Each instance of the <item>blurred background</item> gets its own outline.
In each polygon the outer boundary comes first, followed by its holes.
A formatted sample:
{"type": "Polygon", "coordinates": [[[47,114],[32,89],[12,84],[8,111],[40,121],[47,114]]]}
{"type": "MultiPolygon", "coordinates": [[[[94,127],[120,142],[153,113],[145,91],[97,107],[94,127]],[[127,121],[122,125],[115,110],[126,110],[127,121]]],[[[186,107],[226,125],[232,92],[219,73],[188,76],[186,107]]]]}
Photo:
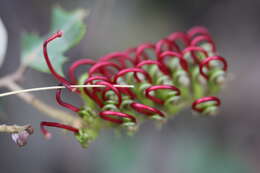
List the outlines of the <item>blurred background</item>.
{"type": "MultiPolygon", "coordinates": [[[[118,137],[111,131],[104,131],[101,136],[86,149],[82,149],[73,136],[69,134],[64,135],[60,130],[52,129],[53,135],[52,140],[45,141],[39,130],[39,122],[43,120],[52,120],[15,96],[12,96],[2,99],[1,118],[2,123],[32,124],[35,128],[35,134],[30,137],[28,145],[23,148],[18,148],[13,142],[8,134],[0,134],[1,153],[0,158],[0,173],[24,172],[51,173],[84,173],[88,172],[125,173],[131,172],[154,173],[253,173],[260,172],[260,116],[259,95],[260,80],[258,80],[260,61],[260,47],[259,43],[260,33],[260,0],[137,0],[28,0],[24,1],[16,0],[1,0],[0,7],[0,15],[7,29],[9,38],[6,59],[0,70],[0,77],[12,72],[19,66],[21,51],[20,39],[22,31],[36,32],[42,35],[49,31],[51,10],[54,5],[58,5],[67,10],[82,8],[91,10],[90,16],[85,21],[88,27],[86,36],[77,47],[70,50],[67,55],[71,58],[64,67],[65,70],[70,63],[77,59],[88,57],[94,59],[113,51],[122,50],[144,42],[155,41],[176,31],[185,31],[195,25],[202,25],[207,27],[215,40],[218,50],[222,56],[226,57],[230,66],[229,70],[230,78],[225,89],[221,93],[220,97],[223,103],[219,115],[215,117],[204,118],[192,116],[190,109],[184,110],[180,114],[163,126],[161,130],[157,130],[152,122],[146,122],[135,136],[131,137],[125,136],[118,137]]],[[[51,75],[28,70],[21,85],[25,88],[53,85],[57,85],[55,79],[51,75]]],[[[54,91],[45,91],[34,94],[39,98],[59,108],[54,99],[54,91]]],[[[68,98],[73,102],[79,102],[78,98],[68,98]]],[[[7,91],[1,88],[1,92],[7,91]]]]}

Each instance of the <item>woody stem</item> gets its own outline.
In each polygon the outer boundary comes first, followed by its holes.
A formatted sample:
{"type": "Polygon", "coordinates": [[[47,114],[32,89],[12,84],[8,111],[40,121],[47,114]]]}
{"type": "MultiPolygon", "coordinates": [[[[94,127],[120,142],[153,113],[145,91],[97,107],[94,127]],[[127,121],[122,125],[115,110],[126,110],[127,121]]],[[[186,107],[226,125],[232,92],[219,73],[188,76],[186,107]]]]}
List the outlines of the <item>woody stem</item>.
{"type": "MultiPolygon", "coordinates": [[[[61,110],[54,108],[49,105],[38,99],[33,95],[29,93],[21,93],[17,95],[19,97],[27,103],[31,105],[41,112],[50,117],[58,120],[65,123],[65,124],[69,124],[75,127],[80,128],[83,124],[81,119],[70,114],[61,110]]],[[[19,90],[23,89],[18,85],[18,84],[13,81],[9,80],[8,79],[5,83],[5,87],[12,91],[19,90]]]]}

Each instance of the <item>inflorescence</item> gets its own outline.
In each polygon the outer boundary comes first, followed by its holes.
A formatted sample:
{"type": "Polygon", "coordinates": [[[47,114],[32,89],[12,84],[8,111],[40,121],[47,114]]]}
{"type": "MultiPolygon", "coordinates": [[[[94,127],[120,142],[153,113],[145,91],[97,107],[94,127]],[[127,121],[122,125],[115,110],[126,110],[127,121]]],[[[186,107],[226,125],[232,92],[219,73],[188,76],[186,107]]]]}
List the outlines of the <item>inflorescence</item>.
{"type": "Polygon", "coordinates": [[[55,71],[49,58],[47,50],[48,44],[57,38],[62,36],[62,32],[57,32],[43,43],[43,51],[46,62],[53,76],[63,85],[68,89],[81,96],[84,103],[82,107],[75,106],[62,100],[61,95],[62,90],[58,89],[56,93],[56,99],[58,104],[69,109],[77,114],[86,122],[86,126],[79,129],[64,124],[49,122],[41,122],[41,129],[45,136],[49,138],[50,134],[44,127],[49,126],[65,129],[73,132],[78,140],[84,147],[88,146],[89,142],[95,139],[103,127],[112,127],[117,129],[124,128],[128,134],[133,134],[145,119],[152,119],[161,124],[184,108],[190,106],[194,111],[203,115],[215,115],[221,103],[219,98],[214,96],[218,93],[225,80],[228,66],[226,60],[217,53],[216,47],[207,29],[203,27],[194,27],[186,32],[176,32],[162,39],[155,43],[145,43],[133,48],[128,49],[124,51],[111,53],[100,58],[96,61],[91,59],[82,59],[75,62],[69,67],[69,79],[66,79],[55,71]],[[77,84],[91,84],[104,85],[104,88],[74,88],[70,87],[77,84]],[[118,88],[113,85],[123,84],[134,85],[134,88],[118,88]],[[80,75],[76,75],[76,70],[83,67],[85,68],[85,72],[80,75]]]}

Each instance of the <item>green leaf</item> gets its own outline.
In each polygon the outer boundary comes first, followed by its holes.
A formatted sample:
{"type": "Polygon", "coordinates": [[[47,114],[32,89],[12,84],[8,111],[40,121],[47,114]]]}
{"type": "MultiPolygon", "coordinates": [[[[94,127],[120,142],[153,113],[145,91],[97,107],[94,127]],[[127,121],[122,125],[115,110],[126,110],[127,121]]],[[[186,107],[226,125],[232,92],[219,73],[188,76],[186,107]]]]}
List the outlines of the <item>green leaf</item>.
{"type": "Polygon", "coordinates": [[[50,57],[50,60],[53,65],[55,69],[59,74],[63,75],[62,69],[62,65],[66,62],[67,58],[64,54],[66,51],[76,45],[83,37],[86,31],[86,26],[83,21],[87,15],[87,11],[81,9],[70,12],[65,11],[59,7],[55,7],[53,10],[52,15],[51,27],[50,32],[46,35],[42,37],[34,33],[23,33],[22,38],[22,61],[23,65],[28,66],[36,70],[43,72],[50,72],[44,60],[42,46],[44,41],[53,34],[59,30],[63,31],[63,37],[57,39],[52,42],[48,45],[48,53],[50,57]]]}

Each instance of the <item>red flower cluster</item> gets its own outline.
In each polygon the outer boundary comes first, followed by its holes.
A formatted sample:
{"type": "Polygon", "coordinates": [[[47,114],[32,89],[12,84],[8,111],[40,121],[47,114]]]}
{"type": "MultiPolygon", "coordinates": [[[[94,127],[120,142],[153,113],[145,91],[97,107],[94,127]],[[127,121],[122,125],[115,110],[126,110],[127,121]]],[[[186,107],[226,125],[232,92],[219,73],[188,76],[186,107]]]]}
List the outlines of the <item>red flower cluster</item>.
{"type": "MultiPolygon", "coordinates": [[[[164,120],[168,116],[175,113],[188,104],[192,103],[192,109],[197,112],[208,114],[214,113],[220,104],[220,100],[212,95],[218,92],[227,71],[227,61],[217,53],[215,44],[207,29],[203,27],[194,27],[186,32],[176,32],[162,39],[155,43],[145,43],[133,48],[120,52],[111,53],[100,58],[96,61],[91,59],[82,59],[75,62],[69,67],[69,79],[67,80],[56,72],[52,65],[48,56],[47,49],[48,43],[57,38],[62,36],[62,32],[58,32],[45,41],[43,47],[44,56],[51,73],[60,83],[76,93],[80,94],[89,106],[80,108],[61,100],[61,89],[57,90],[56,99],[59,104],[83,116],[85,110],[91,111],[95,118],[102,119],[115,124],[132,126],[137,124],[141,119],[139,115],[141,114],[154,119],[164,120]],[[104,88],[93,88],[75,89],[70,86],[77,84],[93,84],[104,85],[104,88]],[[82,66],[90,66],[85,74],[77,77],[75,71],[82,66]],[[127,84],[136,86],[132,89],[115,87],[116,84],[127,84]]],[[[53,126],[63,128],[74,132],[79,133],[77,129],[67,126],[55,123],[42,122],[41,126],[44,134],[49,134],[43,126],[53,126]]]]}

